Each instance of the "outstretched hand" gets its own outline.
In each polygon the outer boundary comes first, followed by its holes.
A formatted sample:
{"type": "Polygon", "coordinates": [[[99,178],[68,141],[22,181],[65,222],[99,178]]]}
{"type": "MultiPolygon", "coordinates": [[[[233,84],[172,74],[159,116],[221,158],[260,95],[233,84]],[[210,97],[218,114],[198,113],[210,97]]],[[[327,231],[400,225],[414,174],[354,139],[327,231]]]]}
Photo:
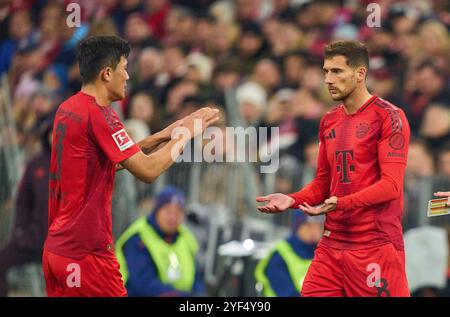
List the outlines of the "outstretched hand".
{"type": "Polygon", "coordinates": [[[208,107],[204,107],[187,116],[183,120],[182,126],[188,128],[191,133],[192,137],[194,137],[203,132],[206,128],[210,126],[219,120],[219,109],[216,109],[208,107]],[[201,129],[194,129],[196,122],[201,124],[201,129]]]}
{"type": "Polygon", "coordinates": [[[294,199],[286,195],[279,193],[273,193],[275,194],[270,194],[266,196],[260,196],[256,198],[257,203],[258,202],[267,202],[267,204],[263,206],[259,206],[256,208],[260,211],[264,213],[275,213],[284,211],[290,207],[294,202],[294,199]]]}
{"type": "Polygon", "coordinates": [[[299,206],[300,209],[308,215],[311,216],[316,216],[320,215],[325,214],[336,209],[337,203],[337,196],[333,196],[325,200],[324,204],[317,206],[311,206],[307,203],[305,202],[304,204],[300,205],[299,206]]]}
{"type": "Polygon", "coordinates": [[[435,196],[442,197],[448,197],[447,204],[447,206],[450,206],[450,191],[446,192],[438,192],[434,193],[435,196]]]}

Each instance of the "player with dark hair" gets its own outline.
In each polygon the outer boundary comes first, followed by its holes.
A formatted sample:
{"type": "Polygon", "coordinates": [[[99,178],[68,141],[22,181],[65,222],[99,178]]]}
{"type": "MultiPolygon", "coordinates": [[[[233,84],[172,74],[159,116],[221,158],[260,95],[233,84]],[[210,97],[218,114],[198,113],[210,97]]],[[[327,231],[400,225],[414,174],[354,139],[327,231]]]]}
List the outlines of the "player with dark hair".
{"type": "Polygon", "coordinates": [[[326,214],[324,232],[301,290],[303,296],[410,296],[405,271],[405,263],[401,221],[403,205],[403,180],[406,166],[410,129],[404,113],[401,109],[382,99],[369,93],[366,86],[366,78],[369,67],[368,50],[363,44],[355,41],[334,41],[325,48],[323,69],[326,83],[332,99],[343,103],[325,114],[320,123],[319,134],[320,149],[315,180],[299,191],[288,195],[278,193],[257,197],[257,201],[267,203],[257,208],[262,212],[271,213],[281,212],[289,208],[299,208],[310,216],[326,214]]]}
{"type": "Polygon", "coordinates": [[[130,48],[127,42],[113,35],[87,38],[79,44],[77,57],[83,82],[81,91],[64,101],[58,108],[53,128],[53,139],[50,168],[49,197],[49,228],[43,254],[43,266],[48,296],[127,296],[113,248],[111,209],[114,180],[116,169],[125,168],[143,182],[152,182],[162,173],[174,163],[173,152],[178,155],[183,148],[178,149],[180,144],[186,144],[194,135],[194,120],[201,120],[203,130],[218,119],[218,109],[203,108],[136,144],[127,134],[117,114],[110,106],[111,102],[123,99],[125,95],[126,82],[129,78],[126,68],[130,48]],[[185,127],[191,134],[185,134],[179,139],[171,139],[172,131],[177,127],[185,127]]]}

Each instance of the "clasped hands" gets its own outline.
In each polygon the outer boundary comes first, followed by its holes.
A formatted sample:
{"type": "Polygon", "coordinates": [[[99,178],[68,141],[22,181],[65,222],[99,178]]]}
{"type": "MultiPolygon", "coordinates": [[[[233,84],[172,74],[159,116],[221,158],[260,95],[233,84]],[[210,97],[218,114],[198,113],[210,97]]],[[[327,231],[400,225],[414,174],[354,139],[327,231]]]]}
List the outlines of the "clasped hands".
{"type": "MultiPolygon", "coordinates": [[[[267,202],[266,205],[257,207],[258,210],[264,213],[275,213],[284,211],[289,208],[294,203],[294,199],[292,197],[279,193],[271,194],[265,196],[260,196],[256,198],[256,202],[267,202]]],[[[302,204],[298,206],[304,213],[310,216],[316,216],[320,215],[325,214],[336,209],[337,203],[337,196],[332,196],[324,201],[324,203],[318,206],[311,206],[307,203],[302,204]]]]}

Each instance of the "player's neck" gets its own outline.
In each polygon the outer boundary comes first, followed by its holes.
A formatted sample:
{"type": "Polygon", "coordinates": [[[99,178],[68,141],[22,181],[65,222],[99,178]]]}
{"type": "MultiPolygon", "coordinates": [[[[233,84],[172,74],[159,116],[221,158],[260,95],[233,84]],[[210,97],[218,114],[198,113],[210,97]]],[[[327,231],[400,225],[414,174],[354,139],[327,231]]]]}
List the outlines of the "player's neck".
{"type": "Polygon", "coordinates": [[[108,92],[104,86],[102,85],[98,85],[95,83],[90,83],[82,86],[81,90],[82,92],[91,96],[95,98],[97,103],[101,106],[109,106],[112,101],[108,98],[108,92]]]}
{"type": "Polygon", "coordinates": [[[373,96],[368,92],[367,88],[364,87],[364,89],[357,89],[343,101],[343,103],[346,114],[353,114],[357,112],[359,108],[360,108],[373,96]]]}

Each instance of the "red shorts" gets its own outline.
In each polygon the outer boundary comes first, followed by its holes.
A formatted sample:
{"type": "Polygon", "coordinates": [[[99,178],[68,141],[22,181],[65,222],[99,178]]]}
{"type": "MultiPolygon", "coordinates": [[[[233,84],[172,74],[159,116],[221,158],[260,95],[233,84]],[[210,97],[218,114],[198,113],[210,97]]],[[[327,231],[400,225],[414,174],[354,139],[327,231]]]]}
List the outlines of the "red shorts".
{"type": "Polygon", "coordinates": [[[126,297],[127,293],[123,283],[121,274],[119,270],[119,264],[115,258],[111,258],[101,257],[90,254],[79,260],[62,256],[49,252],[44,247],[43,258],[43,270],[46,282],[47,295],[50,297],[126,297]]]}
{"type": "Polygon", "coordinates": [[[404,251],[397,250],[391,243],[362,250],[348,250],[334,249],[320,244],[317,249],[302,286],[301,295],[305,296],[328,297],[391,297],[409,297],[410,295],[405,270],[405,260],[404,251]]]}

